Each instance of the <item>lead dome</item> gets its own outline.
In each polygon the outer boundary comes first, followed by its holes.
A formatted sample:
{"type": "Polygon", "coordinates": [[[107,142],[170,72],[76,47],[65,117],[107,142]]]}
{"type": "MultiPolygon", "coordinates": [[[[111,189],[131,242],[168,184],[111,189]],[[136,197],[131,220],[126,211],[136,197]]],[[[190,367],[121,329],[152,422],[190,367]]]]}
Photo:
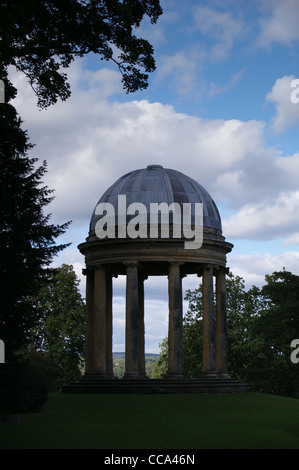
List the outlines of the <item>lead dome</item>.
{"type": "MultiPolygon", "coordinates": [[[[138,169],[130,172],[122,176],[108,189],[104,193],[97,204],[102,203],[111,203],[116,209],[119,195],[125,195],[127,207],[134,202],[138,202],[144,204],[149,215],[150,203],[166,203],[169,205],[174,202],[178,203],[182,206],[183,203],[191,203],[191,222],[194,226],[194,203],[203,203],[203,215],[204,229],[211,229],[219,237],[222,233],[222,227],[220,215],[216,205],[213,199],[203,186],[190,177],[176,170],[170,169],[156,164],[152,164],[143,169],[138,169]]],[[[90,225],[89,235],[93,236],[97,220],[101,217],[96,215],[94,210],[91,218],[90,225]]]]}

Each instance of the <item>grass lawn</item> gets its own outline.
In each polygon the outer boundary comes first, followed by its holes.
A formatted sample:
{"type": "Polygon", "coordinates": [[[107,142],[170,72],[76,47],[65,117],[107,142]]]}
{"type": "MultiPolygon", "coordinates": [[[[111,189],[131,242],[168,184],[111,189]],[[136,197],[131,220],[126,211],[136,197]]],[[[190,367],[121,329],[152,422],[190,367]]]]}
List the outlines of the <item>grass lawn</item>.
{"type": "Polygon", "coordinates": [[[0,449],[243,449],[299,449],[299,400],[257,393],[237,394],[197,394],[158,395],[66,394],[56,393],[50,395],[49,400],[40,413],[17,415],[22,422],[0,422],[0,449]]]}

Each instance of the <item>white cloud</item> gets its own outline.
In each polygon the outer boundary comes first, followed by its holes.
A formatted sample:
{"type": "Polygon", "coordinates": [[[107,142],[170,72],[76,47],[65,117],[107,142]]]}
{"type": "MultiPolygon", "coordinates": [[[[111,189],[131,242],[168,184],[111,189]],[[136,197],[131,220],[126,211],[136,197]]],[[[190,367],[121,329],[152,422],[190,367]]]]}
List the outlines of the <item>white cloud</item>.
{"type": "Polygon", "coordinates": [[[271,274],[275,271],[280,271],[284,268],[289,271],[299,276],[299,251],[293,251],[291,252],[286,252],[279,254],[272,254],[268,252],[261,254],[253,253],[236,255],[232,254],[229,255],[228,265],[233,274],[241,276],[246,282],[246,288],[250,288],[253,284],[260,287],[266,284],[265,277],[266,274],[271,274]]]}
{"type": "Polygon", "coordinates": [[[55,199],[50,208],[56,224],[73,219],[73,224],[69,232],[77,241],[79,227],[84,227],[84,238],[87,234],[89,220],[95,205],[103,193],[118,178],[129,171],[155,163],[178,170],[194,178],[206,188],[218,204],[226,205],[230,210],[237,211],[228,219],[223,222],[224,234],[228,239],[241,237],[265,240],[280,236],[289,237],[298,231],[298,201],[299,155],[284,157],[265,144],[266,124],[255,119],[250,121],[215,119],[206,120],[176,112],[172,106],[146,101],[117,102],[109,99],[112,88],[117,91],[119,76],[109,71],[94,72],[83,69],[82,62],[77,61],[71,70],[71,80],[74,85],[72,97],[65,103],[59,103],[46,111],[38,111],[35,105],[35,98],[23,81],[19,83],[20,92],[16,104],[28,130],[31,141],[37,144],[32,154],[48,161],[48,171],[44,183],[55,190],[55,199]],[[86,86],[81,86],[82,79],[86,86]]]}
{"type": "Polygon", "coordinates": [[[297,99],[296,88],[291,86],[292,81],[295,80],[294,74],[277,79],[270,92],[267,93],[266,98],[266,102],[275,104],[276,112],[271,122],[271,126],[275,134],[279,134],[288,128],[293,126],[299,122],[299,103],[292,100],[292,96],[297,99]]]}
{"type": "Polygon", "coordinates": [[[299,245],[299,232],[295,232],[289,236],[284,240],[284,246],[293,245],[299,245]]]}
{"type": "Polygon", "coordinates": [[[270,240],[284,236],[288,236],[291,232],[297,232],[299,228],[299,191],[296,192],[282,193],[271,203],[262,202],[255,205],[247,204],[243,207],[235,214],[228,219],[223,221],[224,232],[228,238],[240,238],[262,240],[270,240]]]}

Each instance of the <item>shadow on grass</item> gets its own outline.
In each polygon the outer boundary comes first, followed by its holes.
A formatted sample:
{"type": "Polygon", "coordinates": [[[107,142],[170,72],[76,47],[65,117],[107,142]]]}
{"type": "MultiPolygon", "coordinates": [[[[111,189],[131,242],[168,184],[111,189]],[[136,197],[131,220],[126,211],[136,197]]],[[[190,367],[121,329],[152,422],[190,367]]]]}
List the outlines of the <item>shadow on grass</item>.
{"type": "Polygon", "coordinates": [[[299,400],[257,393],[233,394],[196,394],[159,395],[65,394],[56,393],[50,395],[48,402],[40,413],[19,415],[20,422],[0,422],[0,448],[5,449],[286,449],[299,449],[299,400]]]}

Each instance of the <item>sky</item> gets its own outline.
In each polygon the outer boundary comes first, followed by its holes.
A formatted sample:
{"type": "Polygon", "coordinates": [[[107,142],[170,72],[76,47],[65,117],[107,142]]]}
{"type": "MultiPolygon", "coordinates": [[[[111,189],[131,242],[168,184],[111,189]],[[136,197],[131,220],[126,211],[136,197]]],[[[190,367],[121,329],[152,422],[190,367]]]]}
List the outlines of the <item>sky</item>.
{"type": "MultiPolygon", "coordinates": [[[[47,171],[42,182],[54,191],[55,200],[47,208],[52,215],[51,222],[61,224],[71,220],[71,227],[56,242],[72,244],[54,260],[54,265],[72,264],[81,282],[82,295],[85,295],[84,260],[77,247],[87,237],[91,214],[102,194],[123,174],[155,163],[177,170],[197,180],[210,194],[216,203],[221,215],[224,237],[235,246],[227,258],[227,265],[234,274],[242,277],[249,289],[253,284],[261,287],[265,282],[265,275],[284,269],[299,275],[299,79],[299,2],[295,0],[212,0],[208,1],[180,0],[161,0],[163,14],[154,26],[146,19],[135,34],[150,41],[155,50],[156,70],[150,75],[148,89],[127,95],[122,87],[120,74],[116,66],[91,55],[74,61],[67,71],[72,93],[67,102],[59,102],[46,110],[38,110],[36,97],[23,76],[11,69],[10,75],[19,92],[14,102],[34,147],[31,156],[47,162],[47,171]]],[[[145,352],[159,353],[159,344],[168,333],[167,278],[148,278],[145,284],[145,352]]],[[[114,326],[113,351],[124,351],[125,307],[125,279],[120,276],[114,283],[114,326]]],[[[199,278],[188,276],[183,283],[184,290],[198,287],[199,278]]],[[[184,313],[188,306],[184,301],[184,313]]]]}

